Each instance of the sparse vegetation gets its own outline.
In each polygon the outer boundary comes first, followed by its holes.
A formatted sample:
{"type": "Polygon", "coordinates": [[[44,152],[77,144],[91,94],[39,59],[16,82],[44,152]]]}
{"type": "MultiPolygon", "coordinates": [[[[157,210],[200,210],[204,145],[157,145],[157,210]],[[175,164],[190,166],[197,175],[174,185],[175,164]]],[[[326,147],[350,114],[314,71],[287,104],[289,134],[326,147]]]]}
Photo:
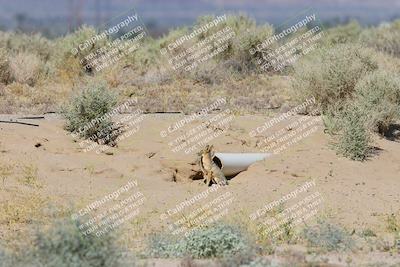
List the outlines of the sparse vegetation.
{"type": "Polygon", "coordinates": [[[13,196],[13,200],[7,200],[0,203],[0,224],[4,225],[11,226],[15,224],[28,224],[36,220],[42,216],[42,210],[46,204],[47,200],[37,193],[26,193],[25,195],[17,196],[13,196]]]}
{"type": "MultiPolygon", "coordinates": [[[[95,28],[84,26],[73,33],[51,41],[39,35],[0,32],[0,113],[39,113],[59,110],[59,105],[67,99],[61,110],[66,122],[65,129],[77,137],[103,144],[113,145],[121,130],[108,115],[120,100],[135,97],[139,99],[137,106],[145,112],[181,111],[186,114],[197,112],[222,96],[226,101],[224,108],[232,109],[232,114],[255,113],[265,115],[290,109],[294,104],[315,96],[327,133],[331,135],[337,153],[352,160],[362,161],[372,155],[375,133],[388,137],[400,120],[400,21],[378,27],[366,28],[355,22],[329,29],[324,34],[321,48],[303,57],[292,67],[285,69],[284,73],[263,72],[256,63],[263,55],[258,51],[251,55],[249,50],[275,33],[269,24],[259,25],[249,17],[228,15],[227,21],[210,30],[208,34],[200,34],[185,44],[186,48],[229,26],[235,34],[225,51],[189,72],[168,70],[168,57],[160,56],[160,48],[164,48],[193,29],[185,27],[176,29],[157,39],[147,37],[137,51],[122,58],[110,67],[98,73],[86,66],[86,56],[109,43],[107,37],[84,49],[73,50],[98,32],[95,28]],[[290,89],[296,93],[290,95],[290,89]]],[[[0,202],[0,238],[8,241],[10,233],[24,233],[21,228],[39,223],[42,230],[35,234],[33,245],[28,242],[23,255],[13,255],[0,247],[0,266],[122,266],[119,239],[111,233],[98,237],[81,235],[78,226],[79,222],[61,221],[47,229],[49,223],[43,211],[48,201],[42,193],[37,165],[29,164],[17,168],[10,164],[0,163],[0,178],[4,195],[0,202]],[[7,186],[9,177],[15,177],[17,191],[7,186]]],[[[306,227],[299,237],[290,220],[279,228],[281,235],[272,236],[266,229],[266,224],[247,227],[254,236],[233,225],[219,224],[197,229],[186,237],[161,234],[150,237],[147,257],[164,258],[188,257],[182,264],[192,267],[192,259],[211,259],[223,266],[276,266],[272,259],[279,253],[279,246],[291,246],[306,241],[312,251],[339,252],[353,248],[353,237],[343,228],[326,221],[319,221],[317,225],[306,227]]],[[[92,180],[99,176],[127,177],[133,173],[168,176],[160,166],[155,166],[155,172],[144,172],[139,165],[162,159],[164,165],[165,154],[155,152],[151,156],[139,160],[119,173],[111,166],[93,165],[92,158],[84,157],[82,165],[89,175],[88,186],[90,193],[81,199],[82,203],[97,197],[92,180]]],[[[51,172],[63,172],[66,178],[83,170],[74,163],[63,164],[61,157],[52,161],[51,172]]],[[[225,145],[240,144],[244,151],[255,149],[262,139],[244,140],[227,132],[225,145]]],[[[137,230],[128,237],[140,241],[147,236],[142,226],[149,218],[143,216],[127,226],[137,230]]],[[[399,215],[395,213],[385,217],[384,226],[392,235],[400,235],[399,215]]],[[[276,172],[277,177],[291,174],[294,182],[307,176],[302,171],[294,170],[269,169],[270,173],[276,172]]],[[[29,145],[33,153],[53,153],[55,140],[48,138],[39,149],[29,145]]],[[[328,184],[341,175],[332,159],[329,174],[320,180],[328,184]]],[[[378,233],[366,228],[357,232],[363,241],[380,238],[378,233]]],[[[203,16],[194,24],[195,28],[213,20],[216,16],[203,16]]],[[[326,150],[322,149],[314,151],[324,160],[326,150]]],[[[267,216],[276,216],[284,206],[280,206],[267,216]]],[[[240,134],[247,134],[245,128],[233,125],[240,134]]],[[[389,251],[394,247],[385,244],[382,251],[389,251]]],[[[278,183],[273,182],[271,190],[277,191],[278,183]]],[[[4,153],[15,149],[10,143],[4,153]]],[[[194,226],[184,217],[187,228],[194,226]]],[[[291,150],[302,155],[300,148],[291,150]]],[[[357,168],[363,164],[348,163],[357,168]]],[[[331,193],[326,191],[327,199],[331,199],[331,193]]],[[[77,197],[69,192],[67,198],[77,197]]],[[[114,150],[106,157],[113,158],[114,150]]],[[[48,191],[56,191],[53,184],[48,191]]],[[[183,52],[183,45],[177,52],[183,52]]],[[[349,266],[352,259],[346,259],[349,266]]],[[[143,248],[139,241],[137,247],[143,248]]],[[[359,192],[369,194],[367,190],[359,192]]],[[[294,128],[286,129],[293,132],[294,128]]]]}

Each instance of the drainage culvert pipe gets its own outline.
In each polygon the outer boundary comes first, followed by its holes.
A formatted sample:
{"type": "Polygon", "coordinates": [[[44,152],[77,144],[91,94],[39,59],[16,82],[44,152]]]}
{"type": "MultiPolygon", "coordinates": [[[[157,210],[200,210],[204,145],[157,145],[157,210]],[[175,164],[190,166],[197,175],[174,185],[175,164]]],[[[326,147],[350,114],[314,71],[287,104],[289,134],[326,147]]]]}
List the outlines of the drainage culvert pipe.
{"type": "Polygon", "coordinates": [[[221,169],[225,176],[233,176],[241,172],[246,170],[249,166],[258,161],[264,160],[265,158],[270,157],[273,153],[215,153],[213,160],[221,169]]]}

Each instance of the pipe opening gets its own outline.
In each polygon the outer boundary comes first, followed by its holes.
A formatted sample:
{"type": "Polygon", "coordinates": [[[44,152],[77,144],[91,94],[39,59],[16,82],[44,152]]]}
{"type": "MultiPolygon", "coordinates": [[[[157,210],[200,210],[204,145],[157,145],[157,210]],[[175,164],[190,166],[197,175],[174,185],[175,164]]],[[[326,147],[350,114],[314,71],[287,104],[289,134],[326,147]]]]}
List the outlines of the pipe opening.
{"type": "Polygon", "coordinates": [[[216,156],[213,157],[213,161],[221,170],[222,168],[222,163],[220,159],[216,156]]]}

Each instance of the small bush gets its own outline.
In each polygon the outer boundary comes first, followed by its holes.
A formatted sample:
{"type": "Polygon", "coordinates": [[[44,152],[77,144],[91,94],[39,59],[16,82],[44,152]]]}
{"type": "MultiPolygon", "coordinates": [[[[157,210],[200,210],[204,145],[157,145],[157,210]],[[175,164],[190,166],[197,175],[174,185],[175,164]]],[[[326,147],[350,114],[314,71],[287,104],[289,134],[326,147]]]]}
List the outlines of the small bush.
{"type": "Polygon", "coordinates": [[[149,254],[154,257],[160,257],[164,258],[173,257],[191,256],[195,258],[222,258],[230,255],[231,256],[243,251],[247,251],[251,248],[250,243],[246,235],[242,231],[235,227],[227,225],[214,225],[209,227],[196,230],[188,235],[186,238],[177,240],[172,237],[163,235],[154,236],[150,239],[149,250],[149,254]]]}
{"type": "Polygon", "coordinates": [[[340,227],[325,221],[319,221],[319,223],[314,226],[305,228],[303,231],[303,235],[306,240],[310,246],[324,250],[331,251],[341,251],[351,249],[353,245],[353,240],[346,230],[340,227]]]}
{"type": "Polygon", "coordinates": [[[326,130],[330,134],[338,134],[338,138],[335,147],[339,154],[354,160],[362,161],[369,155],[371,139],[371,130],[385,135],[389,134],[390,126],[395,123],[400,119],[400,79],[393,74],[378,70],[368,74],[359,80],[355,86],[353,94],[349,100],[330,104],[325,110],[323,118],[326,130]]]}
{"type": "Polygon", "coordinates": [[[364,115],[357,107],[353,106],[349,106],[342,112],[340,116],[341,130],[336,144],[335,145],[337,152],[345,157],[355,160],[362,161],[366,159],[370,152],[370,147],[371,139],[369,131],[367,125],[366,119],[364,115]]]}
{"type": "Polygon", "coordinates": [[[386,134],[389,130],[389,126],[400,119],[400,79],[395,74],[391,74],[383,71],[377,71],[365,77],[357,83],[355,90],[356,92],[356,97],[355,102],[360,111],[367,116],[368,126],[373,130],[382,134],[386,134]]]}
{"type": "Polygon", "coordinates": [[[382,25],[378,27],[367,29],[363,31],[360,37],[360,42],[370,47],[396,57],[400,57],[400,27],[395,23],[388,25],[382,25]]]}
{"type": "Polygon", "coordinates": [[[112,143],[115,138],[109,138],[107,137],[114,136],[115,126],[108,114],[117,103],[117,98],[115,94],[108,90],[104,83],[91,83],[78,94],[73,96],[68,103],[62,107],[62,113],[66,120],[65,129],[83,138],[90,139],[97,142],[112,143]]]}
{"type": "Polygon", "coordinates": [[[79,229],[79,221],[64,220],[55,223],[49,230],[37,232],[34,239],[34,246],[29,248],[19,260],[23,266],[73,267],[110,266],[120,266],[119,261],[121,255],[118,251],[118,247],[115,245],[116,237],[111,234],[107,234],[100,237],[93,235],[84,236],[79,229]]]}
{"type": "Polygon", "coordinates": [[[327,110],[330,105],[341,103],[354,94],[355,87],[358,80],[368,73],[377,69],[378,65],[373,58],[373,52],[356,45],[343,44],[330,48],[322,48],[312,57],[306,58],[295,65],[294,72],[294,77],[293,88],[296,99],[300,102],[302,102],[309,98],[314,96],[318,105],[322,108],[322,111],[327,110]]]}
{"type": "Polygon", "coordinates": [[[35,85],[43,69],[43,63],[39,57],[33,54],[25,52],[21,52],[15,56],[10,59],[10,70],[12,79],[17,82],[23,84],[27,84],[31,86],[35,85]]]}

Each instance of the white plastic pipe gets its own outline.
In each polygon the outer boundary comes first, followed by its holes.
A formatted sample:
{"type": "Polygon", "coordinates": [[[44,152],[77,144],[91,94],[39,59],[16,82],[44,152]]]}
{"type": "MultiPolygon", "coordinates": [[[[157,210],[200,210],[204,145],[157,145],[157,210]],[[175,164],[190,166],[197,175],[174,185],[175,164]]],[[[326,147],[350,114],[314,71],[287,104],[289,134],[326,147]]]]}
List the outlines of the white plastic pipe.
{"type": "Polygon", "coordinates": [[[214,160],[217,164],[220,163],[221,169],[225,176],[232,176],[246,170],[252,164],[258,161],[264,160],[266,158],[272,155],[271,153],[215,153],[214,160]]]}

